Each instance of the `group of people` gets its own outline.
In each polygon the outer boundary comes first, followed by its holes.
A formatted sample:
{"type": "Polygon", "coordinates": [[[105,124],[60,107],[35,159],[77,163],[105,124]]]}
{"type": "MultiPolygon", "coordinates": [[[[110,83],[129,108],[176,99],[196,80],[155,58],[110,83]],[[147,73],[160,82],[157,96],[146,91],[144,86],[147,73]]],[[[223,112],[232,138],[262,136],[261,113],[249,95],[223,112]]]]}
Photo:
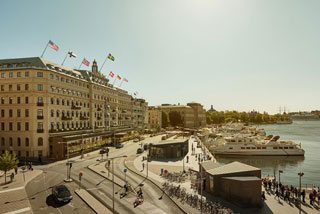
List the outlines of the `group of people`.
{"type": "MultiPolygon", "coordinates": [[[[284,200],[289,202],[290,204],[290,198],[296,199],[297,202],[299,197],[300,199],[300,189],[295,187],[292,185],[284,185],[280,182],[279,184],[275,179],[271,179],[265,178],[267,179],[262,179],[262,182],[266,191],[270,191],[270,192],[274,191],[275,195],[276,198],[280,199],[282,196],[284,200]]],[[[318,187],[318,192],[314,187],[313,191],[309,193],[310,206],[311,205],[313,205],[316,200],[317,198],[318,200],[318,204],[319,206],[320,198],[320,187],[318,187]]],[[[302,202],[305,203],[306,191],[307,190],[303,189],[302,188],[301,193],[302,202]]],[[[265,199],[264,193],[263,191],[262,198],[265,199]]]]}

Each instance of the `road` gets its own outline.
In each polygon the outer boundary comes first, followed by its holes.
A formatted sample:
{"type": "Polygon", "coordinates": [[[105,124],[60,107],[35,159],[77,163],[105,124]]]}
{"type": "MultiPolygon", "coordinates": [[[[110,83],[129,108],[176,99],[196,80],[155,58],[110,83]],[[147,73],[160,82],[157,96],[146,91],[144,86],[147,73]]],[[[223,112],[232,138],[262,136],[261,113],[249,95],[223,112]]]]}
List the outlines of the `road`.
{"type": "MultiPolygon", "coordinates": [[[[26,189],[29,197],[34,197],[35,199],[30,201],[34,213],[94,213],[77,195],[73,193],[76,188],[78,188],[78,178],[79,172],[83,172],[82,182],[81,186],[112,211],[112,182],[106,179],[86,167],[88,166],[97,163],[98,155],[90,157],[92,159],[80,160],[80,159],[74,162],[72,167],[71,178],[75,181],[66,184],[73,194],[73,199],[70,203],[62,205],[56,205],[52,199],[50,187],[63,182],[63,180],[66,176],[66,164],[57,164],[43,168],[44,173],[29,183],[26,189]]],[[[177,213],[183,213],[176,204],[172,202],[169,198],[165,197],[161,200],[158,198],[163,194],[154,184],[135,174],[128,171],[126,177],[127,180],[132,187],[136,187],[141,183],[143,183],[142,189],[145,200],[143,204],[135,208],[132,206],[136,196],[133,192],[121,199],[120,198],[119,194],[122,190],[120,186],[115,185],[115,192],[119,192],[115,196],[115,209],[116,213],[144,213],[148,214],[177,213]]],[[[129,140],[121,149],[110,148],[109,157],[113,157],[125,155],[129,156],[135,154],[140,145],[129,140]]],[[[124,180],[124,174],[123,169],[125,168],[124,163],[125,158],[120,158],[114,160],[115,175],[124,180]]],[[[149,138],[143,141],[149,143],[159,140],[161,136],[149,138]]]]}

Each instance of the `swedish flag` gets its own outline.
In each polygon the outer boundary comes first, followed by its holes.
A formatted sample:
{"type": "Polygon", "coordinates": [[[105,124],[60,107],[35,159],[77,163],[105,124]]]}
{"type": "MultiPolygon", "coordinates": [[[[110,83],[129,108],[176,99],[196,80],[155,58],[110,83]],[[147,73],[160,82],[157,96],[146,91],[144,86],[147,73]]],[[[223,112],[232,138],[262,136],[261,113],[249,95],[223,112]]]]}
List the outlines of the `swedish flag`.
{"type": "Polygon", "coordinates": [[[116,59],[109,53],[108,58],[109,59],[113,61],[116,59]]]}

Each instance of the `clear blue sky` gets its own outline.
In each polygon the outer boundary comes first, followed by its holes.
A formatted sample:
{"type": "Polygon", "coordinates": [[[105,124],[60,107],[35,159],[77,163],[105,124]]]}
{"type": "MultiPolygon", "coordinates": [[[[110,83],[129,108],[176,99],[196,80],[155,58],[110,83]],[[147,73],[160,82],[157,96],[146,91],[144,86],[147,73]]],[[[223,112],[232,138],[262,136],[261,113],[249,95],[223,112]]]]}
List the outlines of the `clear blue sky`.
{"type": "Polygon", "coordinates": [[[115,56],[115,62],[107,61],[102,73],[107,74],[111,71],[129,80],[128,84],[123,83],[122,87],[132,93],[136,91],[152,105],[158,105],[162,103],[186,103],[192,101],[200,102],[208,109],[212,103],[217,110],[231,110],[248,111],[253,109],[273,113],[277,112],[280,106],[285,106],[291,111],[319,109],[320,99],[320,26],[320,1],[316,0],[305,1],[297,0],[236,0],[232,1],[226,0],[117,0],[113,1],[101,0],[97,1],[63,0],[32,0],[27,1],[9,0],[0,2],[0,58],[12,58],[40,56],[48,40],[54,41],[61,49],[57,52],[48,48],[44,58],[60,64],[69,48],[79,56],[75,59],[69,59],[64,65],[73,68],[78,67],[85,56],[91,63],[95,58],[100,66],[109,52],[115,56]]]}

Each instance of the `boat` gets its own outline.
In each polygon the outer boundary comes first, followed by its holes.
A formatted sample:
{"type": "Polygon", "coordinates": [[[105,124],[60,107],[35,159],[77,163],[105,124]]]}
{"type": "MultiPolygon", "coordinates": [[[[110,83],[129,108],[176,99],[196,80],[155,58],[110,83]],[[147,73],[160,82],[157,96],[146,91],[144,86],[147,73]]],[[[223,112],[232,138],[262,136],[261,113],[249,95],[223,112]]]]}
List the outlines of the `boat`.
{"type": "Polygon", "coordinates": [[[304,156],[305,152],[301,147],[301,144],[297,144],[291,141],[278,141],[280,137],[278,136],[272,136],[270,135],[263,139],[254,136],[248,137],[235,136],[237,137],[226,137],[224,143],[220,142],[219,144],[213,145],[208,149],[215,155],[225,155],[248,156],[304,156]]]}

